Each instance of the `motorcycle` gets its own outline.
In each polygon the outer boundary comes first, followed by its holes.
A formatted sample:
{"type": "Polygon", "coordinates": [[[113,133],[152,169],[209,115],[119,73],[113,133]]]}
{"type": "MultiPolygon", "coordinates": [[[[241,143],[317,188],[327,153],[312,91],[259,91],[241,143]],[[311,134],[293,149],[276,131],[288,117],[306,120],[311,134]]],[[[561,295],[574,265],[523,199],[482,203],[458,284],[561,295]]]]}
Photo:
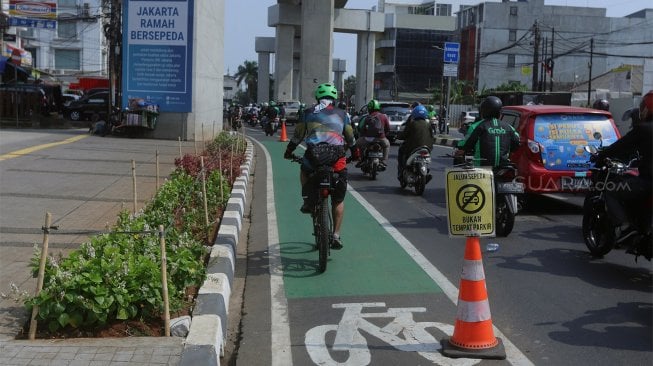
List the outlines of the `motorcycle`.
{"type": "Polygon", "coordinates": [[[258,114],[255,112],[250,112],[247,118],[248,124],[252,127],[256,127],[258,123],[258,114]]]}
{"type": "Polygon", "coordinates": [[[386,169],[382,163],[383,153],[383,148],[381,144],[376,141],[372,141],[366,145],[363,149],[361,162],[357,166],[361,168],[361,169],[364,174],[368,174],[371,180],[375,180],[377,173],[386,169]]]}
{"type": "Polygon", "coordinates": [[[422,146],[412,151],[409,155],[400,177],[400,184],[401,188],[414,187],[415,193],[417,195],[422,195],[425,189],[425,185],[432,179],[432,175],[430,173],[429,165],[431,160],[430,151],[427,146],[422,146]]]}
{"type": "MultiPolygon", "coordinates": [[[[583,207],[582,231],[584,242],[593,257],[602,257],[614,248],[625,247],[627,253],[635,255],[636,259],[641,255],[650,261],[652,257],[653,246],[652,237],[652,219],[651,215],[652,201],[650,194],[636,203],[628,206],[610,197],[607,192],[625,184],[624,176],[638,174],[636,166],[639,159],[635,158],[626,163],[614,158],[607,158],[599,162],[591,170],[591,186],[586,195],[583,207]],[[615,223],[622,222],[617,218],[625,214],[634,230],[624,230],[615,223]]],[[[598,149],[594,146],[586,146],[585,150],[593,156],[598,155],[598,149]]]]}
{"type": "Polygon", "coordinates": [[[495,192],[495,228],[496,236],[501,237],[507,237],[511,232],[514,226],[516,216],[521,207],[519,203],[518,197],[524,193],[524,184],[520,182],[515,181],[517,176],[517,170],[515,166],[511,165],[505,165],[494,168],[495,192]]]}
{"type": "Polygon", "coordinates": [[[429,119],[430,124],[431,132],[432,137],[436,137],[438,135],[438,131],[439,121],[437,117],[434,117],[429,119]]]}
{"type": "Polygon", "coordinates": [[[449,134],[449,123],[445,118],[441,118],[440,117],[438,126],[440,135],[441,134],[449,134]]]}
{"type": "Polygon", "coordinates": [[[268,118],[268,122],[265,126],[265,132],[266,136],[273,136],[276,132],[278,128],[279,124],[279,117],[275,117],[271,122],[268,118]]]}

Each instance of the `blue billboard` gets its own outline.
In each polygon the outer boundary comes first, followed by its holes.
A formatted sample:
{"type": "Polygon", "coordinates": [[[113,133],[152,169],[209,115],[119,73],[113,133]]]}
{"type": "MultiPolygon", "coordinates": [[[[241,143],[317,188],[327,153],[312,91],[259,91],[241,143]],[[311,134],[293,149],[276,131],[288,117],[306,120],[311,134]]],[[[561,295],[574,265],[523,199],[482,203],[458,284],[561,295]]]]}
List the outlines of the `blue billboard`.
{"type": "Polygon", "coordinates": [[[194,0],[123,0],[123,39],[122,106],[130,106],[130,100],[141,99],[158,104],[160,112],[192,112],[192,86],[193,14],[194,0]]]}

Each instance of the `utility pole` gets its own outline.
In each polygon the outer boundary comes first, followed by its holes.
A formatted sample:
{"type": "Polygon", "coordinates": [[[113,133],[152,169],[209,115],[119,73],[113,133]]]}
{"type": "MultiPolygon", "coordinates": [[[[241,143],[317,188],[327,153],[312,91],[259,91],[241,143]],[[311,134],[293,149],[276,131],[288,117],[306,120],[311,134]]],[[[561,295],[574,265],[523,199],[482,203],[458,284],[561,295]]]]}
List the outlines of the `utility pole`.
{"type": "Polygon", "coordinates": [[[588,87],[587,96],[587,107],[591,106],[591,102],[590,97],[591,99],[591,92],[592,72],[593,52],[594,39],[592,38],[591,37],[590,46],[590,60],[588,65],[589,69],[588,87]]]}
{"type": "Polygon", "coordinates": [[[549,91],[552,92],[553,90],[553,83],[554,55],[554,39],[555,31],[553,27],[552,29],[551,48],[551,52],[550,61],[548,65],[548,67],[550,71],[550,76],[549,91]]]}
{"type": "Polygon", "coordinates": [[[533,26],[534,40],[534,49],[533,62],[532,73],[533,71],[532,80],[532,86],[531,90],[535,91],[540,90],[536,87],[538,87],[538,83],[539,79],[538,75],[539,57],[539,44],[540,42],[539,27],[536,20],[533,26]]]}
{"type": "Polygon", "coordinates": [[[541,91],[546,91],[546,76],[547,72],[545,63],[546,61],[546,55],[548,51],[547,48],[548,43],[548,39],[546,36],[543,43],[542,41],[542,62],[540,62],[540,68],[541,72],[540,83],[538,86],[538,90],[541,91]]]}

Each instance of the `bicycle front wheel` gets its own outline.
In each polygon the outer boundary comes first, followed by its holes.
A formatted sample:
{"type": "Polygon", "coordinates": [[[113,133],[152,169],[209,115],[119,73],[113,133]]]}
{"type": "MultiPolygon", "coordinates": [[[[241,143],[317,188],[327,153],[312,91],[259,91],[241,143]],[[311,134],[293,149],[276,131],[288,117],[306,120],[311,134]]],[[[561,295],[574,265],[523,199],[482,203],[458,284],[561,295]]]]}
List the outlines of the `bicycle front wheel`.
{"type": "Polygon", "coordinates": [[[316,225],[316,235],[319,258],[319,264],[318,269],[320,273],[325,272],[327,265],[327,261],[330,243],[331,233],[331,224],[328,200],[328,198],[322,198],[318,211],[318,225],[316,225]]]}

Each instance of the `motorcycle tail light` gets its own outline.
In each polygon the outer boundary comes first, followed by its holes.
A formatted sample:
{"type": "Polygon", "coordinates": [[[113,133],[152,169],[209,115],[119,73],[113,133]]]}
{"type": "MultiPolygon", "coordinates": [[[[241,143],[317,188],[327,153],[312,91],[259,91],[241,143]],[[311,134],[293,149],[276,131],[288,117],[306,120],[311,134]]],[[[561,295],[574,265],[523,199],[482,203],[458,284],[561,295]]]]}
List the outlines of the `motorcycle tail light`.
{"type": "Polygon", "coordinates": [[[325,198],[329,196],[329,189],[325,188],[324,188],[320,190],[320,196],[323,198],[325,198]]]}

